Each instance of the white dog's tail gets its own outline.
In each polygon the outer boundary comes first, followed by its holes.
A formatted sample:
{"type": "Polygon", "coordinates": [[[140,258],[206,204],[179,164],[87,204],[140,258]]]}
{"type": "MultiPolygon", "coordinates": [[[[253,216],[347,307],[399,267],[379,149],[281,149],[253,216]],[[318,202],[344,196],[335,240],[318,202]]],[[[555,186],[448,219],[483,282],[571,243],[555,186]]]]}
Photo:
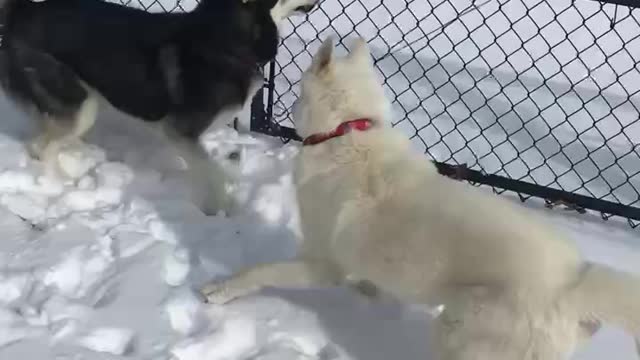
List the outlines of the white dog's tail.
{"type": "Polygon", "coordinates": [[[577,286],[571,290],[569,298],[570,306],[574,306],[585,322],[601,324],[606,323],[621,327],[636,339],[636,349],[640,356],[640,277],[629,273],[620,272],[605,266],[589,263],[585,269],[577,286]]]}

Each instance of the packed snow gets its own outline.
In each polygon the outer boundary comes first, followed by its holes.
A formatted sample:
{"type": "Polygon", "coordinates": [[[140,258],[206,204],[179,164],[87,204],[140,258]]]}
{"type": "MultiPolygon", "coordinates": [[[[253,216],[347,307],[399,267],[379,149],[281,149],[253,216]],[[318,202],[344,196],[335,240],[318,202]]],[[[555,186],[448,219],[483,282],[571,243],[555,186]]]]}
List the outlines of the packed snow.
{"type": "MultiPolygon", "coordinates": [[[[278,139],[238,134],[230,128],[209,134],[203,139],[214,158],[222,163],[234,181],[229,190],[240,205],[236,214],[207,217],[192,203],[179,158],[163,140],[134,120],[108,109],[102,113],[86,144],[65,148],[58,158],[60,166],[74,177],[56,179],[43,176],[42,164],[29,158],[23,142],[29,132],[28,120],[3,99],[0,147],[4,156],[0,160],[0,246],[0,358],[47,359],[167,359],[184,360],[279,359],[428,359],[427,328],[429,314],[406,304],[366,301],[344,289],[269,289],[222,307],[204,305],[196,290],[208,280],[225,277],[247,265],[294,256],[300,236],[291,175],[291,160],[296,154],[298,144],[283,145],[278,139]]],[[[562,210],[545,210],[553,222],[570,233],[591,258],[630,271],[639,271],[637,233],[620,223],[605,223],[596,216],[573,216],[562,210]]],[[[575,359],[596,359],[600,354],[615,355],[617,360],[636,359],[632,338],[614,328],[604,329],[575,359]]]]}
{"type": "MultiPolygon", "coordinates": [[[[409,304],[367,301],[344,289],[268,289],[224,306],[204,305],[196,290],[208,280],[223,278],[248,265],[293,257],[300,239],[291,168],[298,144],[283,145],[278,139],[238,134],[229,128],[207,134],[203,140],[213,159],[220,162],[233,180],[229,190],[240,206],[233,214],[206,217],[192,202],[180,159],[166,142],[137,122],[106,107],[84,144],[70,144],[61,149],[57,165],[67,178],[45,177],[42,164],[29,158],[24,142],[33,132],[33,124],[4,98],[0,98],[0,265],[0,359],[55,360],[113,359],[160,360],[238,360],[429,359],[427,333],[429,314],[409,304]]],[[[640,244],[637,231],[618,221],[603,222],[596,214],[579,215],[559,209],[547,210],[533,201],[526,204],[548,216],[551,222],[568,232],[590,259],[640,274],[640,244]]],[[[605,357],[621,360],[638,359],[632,338],[614,327],[606,327],[572,359],[593,360],[605,357]]],[[[384,23],[404,24],[408,28],[390,27],[382,34],[393,44],[412,31],[413,25],[433,26],[431,16],[417,22],[396,7],[403,2],[387,2],[388,15],[376,0],[362,1],[364,6],[376,9],[370,16],[384,23]],[[391,16],[400,10],[402,18],[391,16]]],[[[314,25],[344,34],[355,26],[335,11],[343,6],[336,0],[329,0],[309,18],[314,25]],[[328,17],[336,17],[329,29],[328,17]]],[[[447,127],[453,122],[444,115],[419,133],[432,141],[435,155],[449,157],[443,142],[455,148],[461,143],[455,132],[441,138],[433,126],[447,127]]],[[[278,58],[284,63],[318,34],[316,29],[309,28],[299,37],[289,37],[278,58]]],[[[501,159],[486,157],[479,160],[489,171],[515,155],[515,150],[491,145],[501,159]]],[[[178,4],[188,11],[195,1],[157,1],[151,11],[174,9],[178,4]]],[[[279,84],[285,109],[296,96],[280,76],[279,84]]],[[[460,65],[442,58],[443,67],[433,71],[431,79],[441,79],[445,67],[460,65]]],[[[364,15],[357,2],[348,9],[354,22],[364,15]]],[[[488,87],[510,74],[499,70],[494,77],[483,80],[488,87]]],[[[430,84],[416,85],[415,95],[427,99],[430,84]]],[[[387,50],[380,38],[372,39],[375,55],[387,50]]],[[[357,26],[360,33],[374,33],[369,19],[357,26]]],[[[437,14],[445,21],[456,12],[442,6],[437,14]]],[[[422,53],[414,56],[432,66],[435,57],[422,53]]],[[[419,109],[411,118],[416,123],[428,117],[419,109]]],[[[291,79],[299,78],[299,69],[283,69],[291,79]]],[[[409,90],[399,103],[404,106],[414,100],[409,90]]],[[[487,146],[471,143],[472,149],[483,155],[487,146]]],[[[544,183],[543,168],[530,176],[544,183]]],[[[389,86],[406,87],[401,79],[391,79],[389,86]]],[[[298,57],[294,66],[304,67],[309,58],[298,57]]],[[[405,67],[417,66],[404,51],[405,67]]],[[[530,163],[538,160],[526,152],[520,155],[530,163]]],[[[489,131],[489,140],[501,139],[502,134],[489,131]]],[[[417,2],[409,2],[417,15],[422,11],[417,2]]],[[[552,171],[567,164],[551,161],[552,171]]],[[[459,0],[452,2],[463,9],[469,2],[459,0]]],[[[393,71],[391,60],[380,71],[393,71]]],[[[490,117],[479,120],[492,124],[496,119],[490,117]]],[[[443,104],[427,107],[437,112],[443,104]]],[[[473,130],[469,119],[462,126],[473,130]]],[[[440,95],[450,96],[445,87],[440,95]]]]}

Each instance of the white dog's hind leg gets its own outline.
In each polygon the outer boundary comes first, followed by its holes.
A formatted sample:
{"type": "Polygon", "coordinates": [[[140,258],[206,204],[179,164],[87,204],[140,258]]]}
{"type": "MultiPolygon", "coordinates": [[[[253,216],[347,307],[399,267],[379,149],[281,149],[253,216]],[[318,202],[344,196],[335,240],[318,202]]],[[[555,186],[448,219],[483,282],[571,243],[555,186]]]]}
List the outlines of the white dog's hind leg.
{"type": "Polygon", "coordinates": [[[302,288],[317,286],[331,286],[341,284],[343,280],[342,273],[332,264],[321,261],[314,261],[295,260],[291,261],[258,265],[242,272],[225,281],[209,284],[203,287],[201,291],[208,303],[223,304],[239,297],[245,296],[258,291],[265,287],[302,288]]]}

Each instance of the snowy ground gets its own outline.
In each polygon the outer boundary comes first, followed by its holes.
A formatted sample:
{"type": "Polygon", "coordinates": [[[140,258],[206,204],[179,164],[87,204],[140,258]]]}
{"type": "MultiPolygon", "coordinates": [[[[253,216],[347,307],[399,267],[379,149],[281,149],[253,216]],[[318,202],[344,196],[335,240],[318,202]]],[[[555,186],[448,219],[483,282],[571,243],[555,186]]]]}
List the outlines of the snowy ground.
{"type": "MultiPolygon", "coordinates": [[[[236,135],[232,130],[210,135],[205,141],[238,181],[234,192],[243,205],[240,213],[232,217],[205,217],[191,204],[176,160],[165,144],[136,123],[111,112],[102,115],[86,146],[67,149],[61,158],[60,164],[78,179],[65,183],[42,179],[40,164],[29,159],[21,142],[29,132],[26,119],[2,101],[0,108],[3,120],[0,127],[0,261],[0,359],[177,359],[181,360],[300,359],[428,359],[426,315],[398,304],[364,302],[343,289],[271,290],[223,307],[202,305],[192,290],[208,279],[226,275],[246,265],[269,260],[287,258],[294,254],[298,237],[295,203],[291,186],[290,160],[297,150],[294,144],[282,147],[278,141],[236,135]],[[227,160],[228,154],[240,151],[240,160],[227,160]]],[[[640,272],[638,233],[619,224],[602,222],[594,216],[571,217],[557,209],[553,221],[570,232],[590,257],[627,270],[640,272]]],[[[636,359],[631,338],[613,329],[605,329],[576,359],[598,359],[603,353],[619,360],[636,359]]]]}
{"type": "Polygon", "coordinates": [[[2,101],[0,143],[3,153],[0,168],[0,358],[49,359],[178,359],[182,360],[249,359],[319,359],[346,358],[347,351],[362,359],[387,358],[401,349],[411,358],[419,358],[424,351],[425,324],[421,316],[407,315],[396,305],[369,306],[355,300],[348,292],[339,289],[275,292],[224,307],[204,307],[192,291],[206,280],[226,275],[248,264],[293,256],[297,237],[296,211],[290,183],[290,159],[296,148],[282,147],[276,141],[238,137],[231,131],[211,135],[206,141],[209,147],[223,159],[231,152],[241,150],[241,163],[227,162],[228,170],[239,177],[235,193],[244,208],[234,218],[205,217],[191,204],[174,156],[160,139],[154,139],[151,133],[113,113],[104,114],[88,139],[92,145],[67,149],[60,158],[60,165],[78,179],[65,183],[42,179],[40,164],[29,160],[21,141],[30,133],[27,120],[2,101]]]}
{"type": "MultiPolygon", "coordinates": [[[[274,360],[313,359],[403,360],[428,359],[426,315],[401,305],[366,303],[342,289],[270,290],[223,307],[201,305],[193,290],[209,279],[225,276],[249,264],[293,256],[299,236],[291,184],[290,161],[296,151],[295,144],[283,146],[277,140],[238,136],[230,130],[208,136],[205,143],[236,177],[235,195],[242,204],[240,213],[230,217],[204,217],[188,199],[189,191],[179,170],[180,164],[163,141],[119,114],[103,113],[86,146],[66,149],[60,164],[77,179],[66,183],[42,178],[40,165],[27,157],[23,142],[32,129],[25,118],[0,98],[0,252],[0,359],[48,360],[121,359],[150,360],[232,360],[251,359],[274,360]],[[239,160],[228,160],[228,154],[240,151],[239,160]]],[[[603,222],[595,216],[578,216],[559,210],[543,210],[557,226],[567,230],[591,259],[640,273],[638,232],[619,222],[603,222]]],[[[623,360],[637,359],[631,338],[612,328],[606,328],[573,359],[592,360],[608,357],[623,360]]],[[[389,28],[387,38],[397,41],[416,24],[410,17],[394,19],[408,29],[389,28]]],[[[354,28],[343,16],[331,24],[338,33],[354,28]]],[[[323,9],[331,14],[342,5],[326,0],[323,9]]],[[[423,99],[430,90],[427,84],[413,88],[423,99]]],[[[496,77],[485,80],[488,86],[510,74],[498,71],[496,77]]],[[[357,2],[348,11],[355,20],[362,12],[357,2]]],[[[316,11],[314,24],[321,28],[329,25],[316,11]]],[[[371,34],[371,22],[363,22],[358,31],[371,34]]],[[[450,145],[459,143],[455,133],[444,140],[450,145]]],[[[434,125],[450,126],[451,120],[443,117],[434,125]]],[[[485,158],[483,166],[491,167],[501,162],[485,158]]],[[[422,53],[423,65],[433,63],[433,58],[422,53]]],[[[566,161],[550,162],[551,168],[566,166],[566,161]]],[[[378,7],[383,24],[391,17],[378,7]]],[[[422,134],[442,140],[427,127],[422,134]]],[[[373,51],[385,51],[377,38],[373,51]]],[[[367,7],[375,7],[380,1],[363,1],[367,7]]],[[[427,118],[419,109],[414,121],[427,118]]],[[[181,4],[188,10],[194,2],[183,0],[181,4]]],[[[443,67],[458,65],[443,58],[443,67]]],[[[415,1],[412,11],[425,11],[415,1]]],[[[514,156],[506,148],[499,156],[514,156]]],[[[405,102],[415,101],[409,90],[405,102]]],[[[403,67],[417,67],[416,62],[407,62],[403,67]]],[[[291,38],[288,46],[294,46],[298,38],[291,38]]],[[[175,1],[164,1],[171,10],[175,1]]],[[[316,30],[311,29],[308,36],[315,38],[316,30]]],[[[282,101],[293,101],[295,93],[282,101]]],[[[483,148],[472,148],[482,155],[483,148]]],[[[451,96],[444,88],[442,96],[451,96]]],[[[445,18],[452,13],[445,8],[445,18]]],[[[295,70],[288,75],[299,77],[295,70]]],[[[484,118],[490,124],[496,119],[484,118]]],[[[454,2],[466,6],[463,0],[454,2]]]]}

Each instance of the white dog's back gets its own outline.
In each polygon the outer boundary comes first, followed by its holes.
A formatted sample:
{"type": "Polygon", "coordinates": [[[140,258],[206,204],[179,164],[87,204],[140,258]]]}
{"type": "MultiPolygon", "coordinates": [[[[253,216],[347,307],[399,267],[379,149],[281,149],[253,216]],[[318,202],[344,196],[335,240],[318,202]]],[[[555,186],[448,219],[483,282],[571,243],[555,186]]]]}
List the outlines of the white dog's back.
{"type": "Polygon", "coordinates": [[[421,155],[410,153],[407,139],[392,129],[382,128],[352,135],[347,139],[335,139],[329,146],[305,148],[301,153],[298,189],[303,226],[308,246],[315,247],[326,239],[334,239],[331,256],[356,276],[394,288],[389,290],[408,300],[422,303],[436,301],[434,287],[440,284],[489,285],[507,288],[515,295],[530,298],[555,294],[573,282],[581,265],[580,257],[574,246],[537,221],[523,209],[492,194],[449,179],[438,174],[434,166],[421,155]],[[336,166],[336,156],[350,161],[342,166],[336,166]],[[353,147],[362,151],[352,153],[353,147]],[[327,164],[327,158],[335,162],[327,164]]]}

